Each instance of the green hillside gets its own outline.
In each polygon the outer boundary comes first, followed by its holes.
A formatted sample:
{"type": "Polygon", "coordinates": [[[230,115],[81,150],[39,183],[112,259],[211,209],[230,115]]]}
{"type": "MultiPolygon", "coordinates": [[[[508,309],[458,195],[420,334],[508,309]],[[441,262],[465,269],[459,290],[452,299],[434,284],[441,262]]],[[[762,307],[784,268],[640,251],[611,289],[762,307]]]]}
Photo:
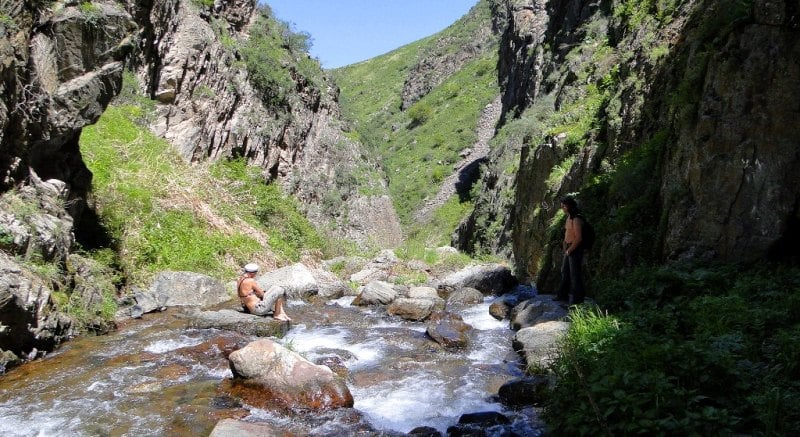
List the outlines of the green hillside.
{"type": "MultiPolygon", "coordinates": [[[[341,92],[340,103],[358,138],[381,157],[389,182],[389,189],[399,215],[408,232],[414,234],[412,214],[420,207],[426,197],[436,194],[443,180],[453,172],[453,164],[459,160],[459,153],[474,144],[476,137],[475,130],[481,110],[500,93],[497,78],[497,38],[485,29],[491,28],[491,17],[488,2],[482,0],[467,15],[440,33],[408,45],[376,58],[332,71],[341,92]],[[484,51],[477,53],[454,72],[439,71],[444,80],[407,108],[402,110],[403,89],[406,82],[417,80],[414,70],[423,59],[445,59],[456,54],[476,38],[483,39],[484,51]]],[[[448,202],[445,207],[461,212],[444,223],[440,222],[434,240],[439,244],[449,243],[449,236],[467,208],[464,204],[469,199],[448,202]]]]}

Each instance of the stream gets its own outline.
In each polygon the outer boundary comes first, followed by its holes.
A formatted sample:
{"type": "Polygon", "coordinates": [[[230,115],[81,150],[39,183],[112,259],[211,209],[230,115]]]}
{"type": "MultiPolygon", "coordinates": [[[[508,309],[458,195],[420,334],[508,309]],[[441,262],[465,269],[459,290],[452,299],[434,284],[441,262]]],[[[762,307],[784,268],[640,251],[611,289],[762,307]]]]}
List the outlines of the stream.
{"type": "Polygon", "coordinates": [[[520,357],[510,348],[513,332],[506,321],[495,320],[489,313],[490,297],[482,304],[464,306],[455,311],[471,326],[469,347],[458,351],[445,350],[426,336],[424,323],[407,321],[386,315],[384,308],[354,307],[352,296],[317,304],[289,301],[288,311],[295,321],[285,337],[276,341],[314,362],[332,357],[345,370],[347,383],[355,402],[353,408],[321,412],[264,410],[244,405],[227,395],[222,386],[232,378],[226,355],[256,338],[214,329],[189,329],[180,309],[148,314],[141,319],[125,321],[110,335],[79,338],[66,343],[44,358],[17,367],[0,377],[0,436],[44,436],[57,435],[86,436],[208,435],[220,419],[235,418],[250,422],[266,422],[291,435],[363,435],[407,433],[418,426],[434,427],[445,435],[448,427],[457,423],[461,414],[488,411],[501,412],[511,419],[516,435],[540,435],[534,409],[506,410],[496,397],[500,385],[523,374],[520,357]]]}

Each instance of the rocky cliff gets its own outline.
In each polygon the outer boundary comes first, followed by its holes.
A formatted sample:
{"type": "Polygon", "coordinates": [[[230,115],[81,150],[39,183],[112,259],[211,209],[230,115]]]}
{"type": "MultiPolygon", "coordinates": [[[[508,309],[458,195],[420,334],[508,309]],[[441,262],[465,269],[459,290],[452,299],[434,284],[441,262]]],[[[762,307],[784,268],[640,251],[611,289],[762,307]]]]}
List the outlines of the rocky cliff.
{"type": "MultiPolygon", "coordinates": [[[[74,253],[76,240],[86,234],[93,245],[107,241],[91,207],[91,173],[82,160],[79,143],[82,128],[97,121],[111,100],[120,92],[125,64],[134,67],[142,90],[157,103],[152,129],[171,142],[188,162],[242,157],[263,169],[264,178],[282,184],[286,191],[298,198],[312,221],[335,236],[379,247],[395,246],[401,239],[400,227],[378,165],[365,156],[360,144],[346,137],[346,126],[339,120],[338,91],[317,66],[319,74],[312,80],[291,62],[274,67],[289,79],[279,104],[264,100],[263,92],[255,88],[241,51],[255,25],[264,25],[264,11],[257,8],[255,0],[223,2],[157,0],[138,2],[19,1],[7,0],[0,2],[0,150],[0,349],[0,372],[7,364],[42,355],[67,338],[86,329],[106,330],[114,308],[116,272],[74,253]]],[[[311,61],[306,53],[291,53],[299,59],[311,61]]]]}
{"type": "Polygon", "coordinates": [[[97,120],[111,99],[120,91],[124,59],[133,47],[135,23],[124,9],[113,3],[39,2],[9,0],[0,3],[0,54],[0,86],[3,98],[0,104],[0,205],[0,349],[3,355],[0,368],[23,357],[37,357],[81,328],[76,320],[55,310],[54,299],[64,297],[63,290],[70,288],[75,296],[83,295],[80,311],[88,316],[80,322],[91,324],[100,318],[103,290],[110,282],[98,279],[94,285],[81,285],[95,267],[91,261],[71,253],[75,240],[75,224],[85,208],[92,175],[83,163],[78,144],[81,128],[97,120]],[[64,274],[53,274],[54,266],[63,266],[64,274]]]}
{"type": "Polygon", "coordinates": [[[249,163],[261,167],[265,178],[279,182],[300,200],[309,218],[320,227],[340,237],[382,247],[392,247],[400,243],[401,230],[380,169],[376,163],[366,156],[361,144],[347,137],[337,101],[338,89],[318,67],[313,76],[299,66],[315,62],[305,53],[292,52],[290,46],[282,49],[296,59],[275,66],[291,77],[281,101],[265,102],[263,94],[253,83],[254,72],[248,70],[242,51],[255,26],[275,27],[279,24],[274,19],[268,20],[269,11],[257,8],[255,0],[219,1],[205,7],[200,2],[164,0],[147,5],[130,1],[132,14],[137,16],[142,29],[142,38],[134,61],[143,91],[157,101],[158,116],[152,124],[153,131],[173,143],[185,159],[194,161],[245,157],[249,163]]]}
{"type": "Polygon", "coordinates": [[[504,2],[508,19],[501,50],[500,64],[505,126],[524,123],[529,127],[524,136],[495,151],[484,172],[484,187],[501,187],[484,192],[472,216],[456,236],[464,246],[487,240],[509,241],[518,275],[535,278],[544,289],[552,288],[558,278],[558,244],[564,219],[557,213],[559,196],[575,192],[588,217],[594,222],[601,236],[589,263],[599,272],[614,273],[644,261],[659,262],[681,259],[749,260],[797,255],[800,177],[800,113],[797,96],[800,9],[795,1],[760,0],[735,2],[691,0],[660,3],[607,1],[512,1],[504,2]],[[509,161],[519,161],[519,172],[504,176],[499,169],[509,161]],[[468,224],[487,219],[498,223],[489,231],[468,224]]]}

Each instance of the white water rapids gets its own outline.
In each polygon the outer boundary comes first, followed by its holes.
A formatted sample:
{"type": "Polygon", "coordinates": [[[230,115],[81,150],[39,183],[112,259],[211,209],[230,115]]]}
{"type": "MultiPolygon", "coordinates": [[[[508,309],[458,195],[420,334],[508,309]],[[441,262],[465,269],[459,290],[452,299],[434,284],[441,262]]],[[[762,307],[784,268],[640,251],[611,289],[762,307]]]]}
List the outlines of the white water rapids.
{"type": "Polygon", "coordinates": [[[418,426],[431,426],[444,434],[465,413],[500,411],[512,418],[523,436],[539,433],[524,424],[535,413],[506,411],[495,395],[500,385],[522,374],[518,355],[511,348],[512,332],[507,321],[496,321],[488,312],[489,300],[457,311],[471,327],[469,347],[459,351],[444,350],[426,336],[424,324],[387,316],[382,309],[350,307],[352,296],[317,305],[294,301],[287,308],[295,321],[285,338],[276,340],[312,361],[334,355],[342,358],[347,371],[347,384],[355,400],[354,409],[360,418],[354,425],[352,415],[331,411],[316,417],[288,415],[242,405],[219,391],[220,382],[232,376],[221,350],[234,343],[239,347],[254,339],[216,330],[187,329],[185,321],[173,313],[149,314],[139,321],[131,321],[110,335],[77,339],[67,343],[46,358],[16,368],[0,378],[0,436],[74,436],[207,435],[219,419],[233,416],[249,422],[267,422],[280,428],[300,423],[309,435],[344,435],[366,423],[377,432],[406,433],[418,426]]]}

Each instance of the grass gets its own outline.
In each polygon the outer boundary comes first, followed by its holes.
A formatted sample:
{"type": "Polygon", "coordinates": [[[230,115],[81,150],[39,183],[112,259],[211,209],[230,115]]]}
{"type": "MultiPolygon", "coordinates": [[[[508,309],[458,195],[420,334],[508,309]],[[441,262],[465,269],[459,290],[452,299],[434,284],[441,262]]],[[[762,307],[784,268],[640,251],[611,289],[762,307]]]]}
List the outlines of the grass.
{"type": "Polygon", "coordinates": [[[322,249],[322,239],[299,212],[296,203],[284,196],[278,187],[265,184],[256,169],[249,168],[242,162],[190,165],[181,160],[166,142],[152,135],[135,121],[141,119],[146,108],[135,105],[109,106],[96,125],[85,128],[81,138],[81,149],[87,165],[94,174],[93,191],[103,224],[112,236],[118,248],[120,264],[124,276],[133,284],[144,285],[159,271],[166,270],[201,272],[220,279],[230,278],[244,262],[259,261],[266,266],[299,260],[306,250],[322,249]]]}
{"type": "Polygon", "coordinates": [[[459,152],[473,145],[476,139],[475,130],[481,110],[499,94],[496,70],[497,59],[496,50],[487,49],[485,53],[463,67],[405,110],[401,110],[403,88],[413,69],[422,58],[442,56],[459,51],[463,46],[471,44],[481,28],[489,27],[490,14],[488,2],[481,0],[472,12],[447,29],[438,34],[413,43],[376,58],[332,71],[341,91],[341,107],[355,128],[358,139],[375,151],[381,158],[389,180],[389,190],[402,223],[407,229],[412,227],[412,215],[426,197],[434,195],[442,181],[453,172],[452,165],[460,159],[459,152]]]}
{"type": "Polygon", "coordinates": [[[597,299],[604,311],[583,307],[571,313],[572,324],[560,356],[553,368],[558,380],[546,409],[547,420],[552,427],[566,434],[592,434],[602,430],[608,435],[638,434],[705,435],[789,435],[800,426],[800,387],[797,382],[800,347],[793,338],[800,332],[800,323],[794,315],[800,313],[800,268],[766,264],[754,265],[721,265],[696,263],[666,267],[642,267],[623,277],[605,280],[599,287],[597,299]]]}

